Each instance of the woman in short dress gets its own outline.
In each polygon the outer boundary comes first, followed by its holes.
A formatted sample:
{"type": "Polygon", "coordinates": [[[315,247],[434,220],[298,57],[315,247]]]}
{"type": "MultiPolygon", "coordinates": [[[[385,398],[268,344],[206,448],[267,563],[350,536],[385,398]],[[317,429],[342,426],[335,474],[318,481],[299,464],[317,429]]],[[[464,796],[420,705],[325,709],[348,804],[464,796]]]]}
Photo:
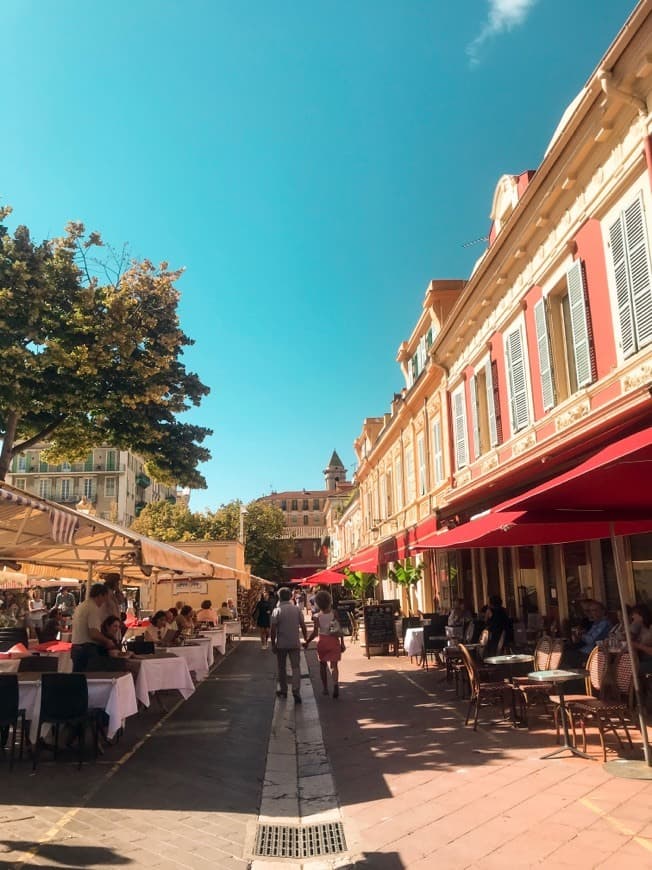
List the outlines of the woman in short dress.
{"type": "Polygon", "coordinates": [[[256,620],[256,624],[260,631],[261,649],[267,649],[270,634],[271,616],[273,606],[267,593],[263,592],[255,606],[252,613],[253,618],[256,620]]]}
{"type": "Polygon", "coordinates": [[[338,664],[345,649],[344,640],[334,612],[332,606],[332,599],[329,593],[325,591],[319,591],[315,596],[315,604],[319,608],[313,619],[313,630],[305,644],[306,650],[315,636],[318,636],[317,649],[318,658],[320,663],[320,674],[323,686],[323,694],[328,696],[328,665],[330,665],[333,688],[332,696],[337,699],[339,695],[339,673],[338,664]]]}

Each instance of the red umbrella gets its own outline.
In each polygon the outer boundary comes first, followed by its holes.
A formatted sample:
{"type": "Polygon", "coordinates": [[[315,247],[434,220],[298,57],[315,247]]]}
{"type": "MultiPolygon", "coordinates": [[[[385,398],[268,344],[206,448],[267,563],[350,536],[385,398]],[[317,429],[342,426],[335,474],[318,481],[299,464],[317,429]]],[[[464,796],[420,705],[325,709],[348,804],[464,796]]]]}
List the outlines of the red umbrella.
{"type": "Polygon", "coordinates": [[[341,574],[331,570],[325,569],[306,578],[304,582],[310,585],[338,585],[344,582],[345,577],[341,574]]]}

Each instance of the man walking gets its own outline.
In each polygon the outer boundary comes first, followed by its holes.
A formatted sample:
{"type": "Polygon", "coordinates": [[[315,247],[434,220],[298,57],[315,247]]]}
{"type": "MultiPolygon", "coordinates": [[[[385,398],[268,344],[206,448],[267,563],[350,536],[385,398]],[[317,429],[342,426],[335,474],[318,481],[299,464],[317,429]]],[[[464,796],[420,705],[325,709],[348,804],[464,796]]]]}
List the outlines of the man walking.
{"type": "Polygon", "coordinates": [[[300,683],[301,678],[300,669],[300,648],[299,631],[301,631],[304,641],[307,640],[307,631],[302,610],[294,606],[291,601],[291,591],[287,588],[281,588],[279,592],[279,603],[272,613],[271,622],[271,636],[272,650],[277,656],[279,688],[277,695],[283,698],[287,697],[287,660],[289,656],[292,673],[292,693],[296,704],[301,704],[300,683]]]}

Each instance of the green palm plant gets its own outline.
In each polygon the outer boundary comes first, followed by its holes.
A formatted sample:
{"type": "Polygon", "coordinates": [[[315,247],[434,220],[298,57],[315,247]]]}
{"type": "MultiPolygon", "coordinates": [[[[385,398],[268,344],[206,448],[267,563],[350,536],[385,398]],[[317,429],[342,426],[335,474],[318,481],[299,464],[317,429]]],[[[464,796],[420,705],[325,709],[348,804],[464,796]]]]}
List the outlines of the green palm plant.
{"type": "Polygon", "coordinates": [[[405,565],[398,563],[393,569],[388,572],[388,578],[398,586],[406,590],[410,616],[412,613],[412,591],[422,578],[423,572],[424,564],[413,565],[408,559],[405,565]]]}
{"type": "Polygon", "coordinates": [[[345,577],[343,584],[345,588],[349,590],[353,598],[363,600],[368,597],[367,593],[376,585],[378,581],[375,575],[359,571],[351,571],[349,568],[344,570],[345,577]]]}

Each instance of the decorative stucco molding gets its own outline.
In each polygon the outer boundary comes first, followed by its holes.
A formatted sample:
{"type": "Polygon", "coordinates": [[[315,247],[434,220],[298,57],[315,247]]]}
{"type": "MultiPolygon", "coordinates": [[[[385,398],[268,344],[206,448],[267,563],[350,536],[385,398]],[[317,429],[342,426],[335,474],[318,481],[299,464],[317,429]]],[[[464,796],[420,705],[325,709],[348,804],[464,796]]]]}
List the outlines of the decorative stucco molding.
{"type": "Polygon", "coordinates": [[[588,398],[583,398],[582,400],[555,418],[555,428],[557,432],[564,430],[586,416],[590,413],[590,403],[588,398]]]}

